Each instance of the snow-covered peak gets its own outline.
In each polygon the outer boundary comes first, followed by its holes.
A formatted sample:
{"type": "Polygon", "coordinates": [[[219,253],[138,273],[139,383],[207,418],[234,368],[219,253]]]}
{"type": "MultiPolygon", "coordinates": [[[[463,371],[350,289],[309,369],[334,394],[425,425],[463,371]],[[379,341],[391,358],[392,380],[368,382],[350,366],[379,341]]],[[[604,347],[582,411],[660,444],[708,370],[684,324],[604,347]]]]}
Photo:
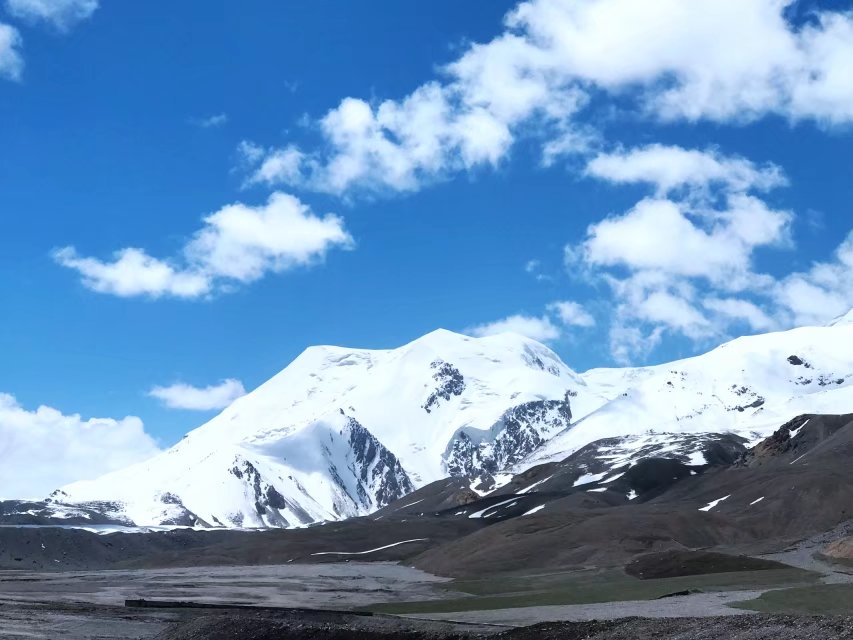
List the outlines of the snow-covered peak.
{"type": "Polygon", "coordinates": [[[439,329],[397,349],[371,350],[325,346],[309,347],[281,372],[190,433],[174,447],[145,464],[90,483],[79,483],[65,488],[65,502],[105,500],[124,506],[119,510],[138,525],[196,518],[209,524],[291,524],[363,514],[401,496],[395,494],[458,473],[487,478],[509,464],[515,463],[569,424],[574,409],[584,414],[605,400],[589,394],[582,379],[545,346],[519,335],[509,334],[477,338],[439,329]]]}

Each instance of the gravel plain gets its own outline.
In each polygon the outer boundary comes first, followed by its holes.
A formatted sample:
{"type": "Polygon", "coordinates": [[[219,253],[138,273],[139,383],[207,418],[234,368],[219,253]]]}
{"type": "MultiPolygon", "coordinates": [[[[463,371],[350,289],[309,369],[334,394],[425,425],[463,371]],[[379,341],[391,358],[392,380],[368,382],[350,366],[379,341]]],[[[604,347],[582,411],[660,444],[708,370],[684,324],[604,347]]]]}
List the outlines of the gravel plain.
{"type": "MultiPolygon", "coordinates": [[[[411,616],[354,616],[346,613],[275,610],[279,607],[315,609],[348,610],[388,601],[419,601],[462,597],[445,579],[395,563],[344,562],[335,564],[123,570],[113,571],[42,572],[0,571],[0,639],[135,640],[217,640],[406,638],[410,640],[451,640],[492,637],[506,640],[587,638],[597,640],[615,640],[652,637],[669,640],[728,638],[739,640],[774,640],[852,638],[850,620],[827,617],[767,616],[728,607],[729,603],[757,598],[763,591],[747,590],[690,594],[653,600],[501,609],[411,616]],[[123,607],[126,599],[160,600],[269,607],[261,610],[141,609],[123,607]]],[[[834,578],[833,567],[810,558],[816,545],[810,542],[771,557],[805,568],[830,570],[824,581],[835,582],[851,578],[846,572],[834,578]]]]}

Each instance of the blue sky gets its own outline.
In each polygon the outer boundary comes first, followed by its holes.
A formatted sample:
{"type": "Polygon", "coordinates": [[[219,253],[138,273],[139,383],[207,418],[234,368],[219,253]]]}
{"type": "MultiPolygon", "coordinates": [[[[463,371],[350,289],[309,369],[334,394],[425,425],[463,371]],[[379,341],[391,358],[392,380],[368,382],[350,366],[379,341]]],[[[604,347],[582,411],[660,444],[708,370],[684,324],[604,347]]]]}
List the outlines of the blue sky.
{"type": "Polygon", "coordinates": [[[687,15],[674,0],[535,0],[525,3],[494,0],[354,3],[337,1],[132,3],[104,0],[6,0],[0,22],[0,193],[1,393],[0,422],[23,422],[46,433],[65,420],[83,430],[92,416],[114,416],[130,447],[168,446],[212,413],[169,406],[214,406],[268,379],[311,343],[394,348],[437,327],[476,333],[514,329],[545,340],[574,368],[658,362],[697,353],[733,336],[829,320],[853,305],[853,241],[844,244],[851,230],[853,86],[853,21],[850,2],[701,1],[687,15]],[[60,412],[46,423],[34,411],[42,404],[60,412]],[[121,259],[130,247],[139,261],[121,259]]]}

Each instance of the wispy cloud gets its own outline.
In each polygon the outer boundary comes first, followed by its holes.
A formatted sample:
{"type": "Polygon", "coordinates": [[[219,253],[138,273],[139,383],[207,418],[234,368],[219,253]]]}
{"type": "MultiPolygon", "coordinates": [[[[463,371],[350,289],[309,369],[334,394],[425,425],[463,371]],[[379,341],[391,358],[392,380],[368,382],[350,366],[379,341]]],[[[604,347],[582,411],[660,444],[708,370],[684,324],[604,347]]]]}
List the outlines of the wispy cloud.
{"type": "Polygon", "coordinates": [[[24,66],[24,62],[21,53],[22,40],[20,34],[15,28],[8,25],[0,23],[0,77],[4,77],[11,80],[19,80],[22,74],[24,66]]]}
{"type": "Polygon", "coordinates": [[[201,118],[191,118],[190,123],[201,128],[215,128],[223,126],[228,123],[229,118],[225,112],[201,118]]]}
{"type": "Polygon", "coordinates": [[[99,7],[99,0],[6,0],[5,4],[7,12],[11,15],[26,22],[33,23],[46,23],[60,31],[67,32],[79,23],[90,18],[99,7]]]}

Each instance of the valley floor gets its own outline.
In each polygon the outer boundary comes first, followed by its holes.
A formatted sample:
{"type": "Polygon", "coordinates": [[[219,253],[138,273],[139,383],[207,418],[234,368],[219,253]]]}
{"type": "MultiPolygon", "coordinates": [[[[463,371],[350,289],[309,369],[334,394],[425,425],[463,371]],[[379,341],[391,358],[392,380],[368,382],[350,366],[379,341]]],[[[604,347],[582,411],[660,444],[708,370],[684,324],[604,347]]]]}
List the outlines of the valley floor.
{"type": "Polygon", "coordinates": [[[808,569],[831,569],[824,577],[801,569],[789,569],[637,580],[615,571],[579,571],[495,577],[481,581],[451,581],[391,562],[333,564],[66,572],[0,571],[0,638],[64,638],[78,640],[97,638],[182,640],[228,638],[313,638],[316,629],[324,630],[323,638],[395,638],[405,631],[410,638],[445,640],[486,636],[510,640],[533,638],[594,638],[599,640],[642,637],[767,639],[767,628],[774,628],[773,640],[853,637],[853,624],[834,617],[759,616],[752,610],[728,606],[734,604],[770,612],[787,610],[809,615],[808,603],[836,602],[838,614],[853,607],[853,587],[848,574],[823,564],[808,569]],[[258,610],[219,609],[125,608],[125,599],[165,600],[270,607],[258,610]],[[285,611],[274,607],[349,610],[368,615],[310,611],[285,611]],[[564,624],[525,629],[546,621],[564,624]],[[688,595],[659,596],[702,590],[688,595]]]}

